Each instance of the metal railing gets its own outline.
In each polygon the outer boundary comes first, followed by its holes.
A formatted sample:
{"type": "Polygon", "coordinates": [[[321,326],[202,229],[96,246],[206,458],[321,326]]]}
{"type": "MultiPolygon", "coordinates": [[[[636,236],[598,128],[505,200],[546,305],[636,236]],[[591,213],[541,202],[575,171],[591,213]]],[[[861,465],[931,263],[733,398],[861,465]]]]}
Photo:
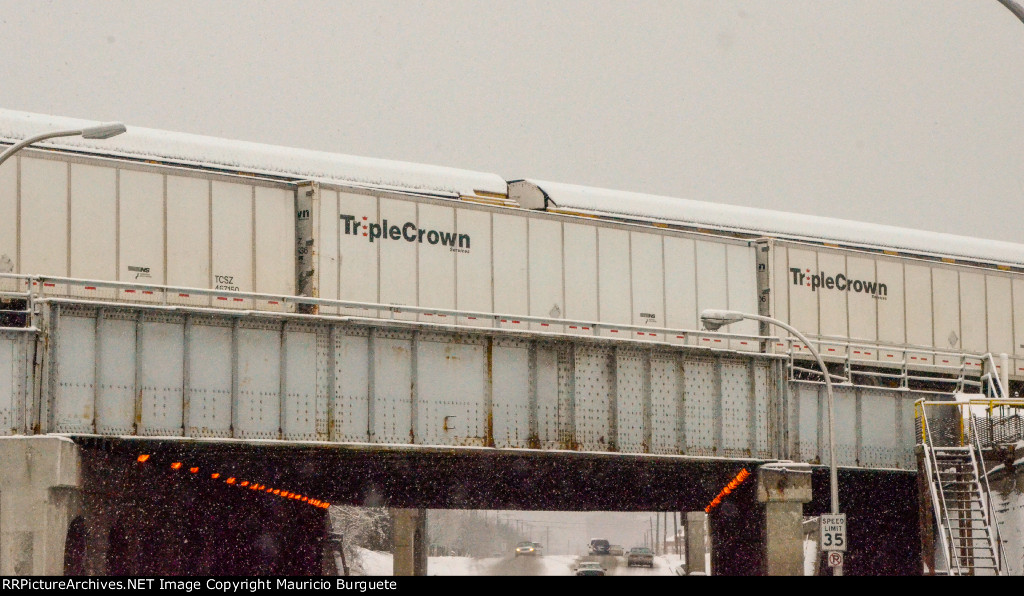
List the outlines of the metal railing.
{"type": "MultiPolygon", "coordinates": [[[[31,326],[32,318],[32,298],[31,293],[28,289],[12,290],[7,290],[0,286],[0,330],[11,331],[22,331],[31,326]]],[[[28,279],[20,276],[5,275],[5,279],[14,280],[13,284],[9,282],[3,285],[18,286],[20,281],[28,279]]]]}
{"type": "MultiPolygon", "coordinates": [[[[942,390],[919,390],[923,392],[948,393],[963,391],[967,388],[981,388],[988,377],[983,376],[986,370],[986,358],[991,364],[988,370],[995,371],[997,367],[991,354],[985,354],[941,349],[857,342],[833,338],[818,338],[809,340],[827,362],[842,367],[842,374],[832,373],[834,377],[854,384],[871,385],[863,381],[870,379],[878,383],[886,382],[898,389],[909,390],[911,382],[925,383],[943,386],[942,390]]],[[[769,351],[790,355],[793,359],[805,361],[812,359],[807,346],[795,338],[790,337],[769,341],[769,351]]],[[[794,364],[793,372],[812,376],[821,374],[817,367],[802,367],[798,364],[794,364]]],[[[1005,395],[1004,389],[1000,395],[1005,395]]]]}
{"type": "Polygon", "coordinates": [[[982,398],[972,398],[956,401],[933,401],[919,400],[914,404],[919,444],[943,447],[966,446],[976,442],[979,448],[987,448],[1003,444],[1009,444],[1024,440],[1024,415],[1024,399],[982,398]],[[929,408],[935,411],[944,411],[950,413],[938,416],[938,420],[929,424],[927,414],[929,408]],[[937,421],[939,426],[934,428],[937,421]]]}
{"type": "MultiPolygon", "coordinates": [[[[357,321],[390,320],[404,324],[449,328],[488,328],[546,336],[569,337],[593,337],[778,355],[787,358],[790,379],[806,381],[823,378],[819,368],[802,365],[812,357],[806,345],[795,337],[762,336],[679,328],[660,327],[548,317],[353,301],[309,297],[48,276],[0,274],[0,298],[27,300],[27,308],[21,311],[26,326],[41,327],[34,322],[41,304],[64,300],[114,306],[136,304],[183,312],[194,310],[239,314],[313,317],[357,321]]],[[[936,393],[947,393],[982,386],[985,355],[943,350],[853,342],[834,338],[811,339],[827,363],[838,364],[843,373],[831,372],[834,382],[849,384],[887,383],[890,388],[909,390],[911,382],[931,383],[944,388],[936,393]],[[924,376],[917,371],[933,373],[938,376],[924,376]]]]}
{"type": "Polygon", "coordinates": [[[516,332],[567,337],[595,337],[726,350],[760,351],[760,342],[779,338],[754,335],[537,316],[377,303],[295,296],[58,277],[0,274],[0,282],[10,280],[23,286],[24,290],[4,292],[28,300],[28,312],[38,316],[38,306],[47,302],[86,302],[100,306],[140,305],[174,311],[203,310],[239,315],[296,315],[306,319],[314,317],[336,320],[386,320],[423,326],[473,329],[490,328],[516,332]],[[415,320],[403,319],[401,315],[414,315],[424,318],[415,320]],[[337,315],[326,311],[338,309],[337,315]],[[350,312],[343,315],[342,308],[350,312]],[[360,311],[365,314],[351,314],[360,311]]]}

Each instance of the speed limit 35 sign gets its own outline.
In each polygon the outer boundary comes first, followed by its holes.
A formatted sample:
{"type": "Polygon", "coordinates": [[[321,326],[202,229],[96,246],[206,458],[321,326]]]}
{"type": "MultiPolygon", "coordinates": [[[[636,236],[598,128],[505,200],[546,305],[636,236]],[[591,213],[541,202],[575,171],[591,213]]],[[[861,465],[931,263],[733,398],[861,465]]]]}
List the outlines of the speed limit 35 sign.
{"type": "Polygon", "coordinates": [[[834,515],[821,515],[819,519],[820,537],[821,551],[838,551],[845,552],[847,548],[846,517],[845,514],[836,514],[834,515]]]}

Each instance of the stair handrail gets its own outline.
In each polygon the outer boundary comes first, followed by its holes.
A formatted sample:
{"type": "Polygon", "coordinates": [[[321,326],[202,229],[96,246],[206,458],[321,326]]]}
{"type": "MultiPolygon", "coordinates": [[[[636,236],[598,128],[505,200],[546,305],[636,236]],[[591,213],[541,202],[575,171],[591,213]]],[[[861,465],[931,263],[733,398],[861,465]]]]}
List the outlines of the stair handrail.
{"type": "Polygon", "coordinates": [[[983,382],[987,381],[986,389],[989,398],[1008,398],[1007,389],[1004,385],[1001,375],[997,373],[998,368],[993,353],[985,353],[982,358],[986,365],[987,371],[980,377],[983,382]]]}
{"type": "Polygon", "coordinates": [[[925,399],[919,399],[915,405],[920,407],[920,416],[922,423],[922,437],[927,481],[937,522],[940,526],[938,534],[942,545],[942,550],[947,562],[947,573],[952,574],[954,565],[959,573],[960,569],[959,557],[954,556],[947,535],[950,524],[944,493],[940,490],[936,491],[936,485],[942,482],[937,460],[934,453],[932,436],[928,419],[925,399]]]}
{"type": "Polygon", "coordinates": [[[974,414],[968,402],[967,406],[970,419],[970,431],[972,436],[971,447],[977,460],[977,472],[979,479],[983,481],[984,498],[982,504],[986,521],[990,528],[990,538],[993,542],[993,556],[995,560],[996,572],[998,576],[1002,569],[1003,554],[1001,541],[999,535],[998,526],[992,512],[991,501],[991,491],[987,472],[974,414]]]}

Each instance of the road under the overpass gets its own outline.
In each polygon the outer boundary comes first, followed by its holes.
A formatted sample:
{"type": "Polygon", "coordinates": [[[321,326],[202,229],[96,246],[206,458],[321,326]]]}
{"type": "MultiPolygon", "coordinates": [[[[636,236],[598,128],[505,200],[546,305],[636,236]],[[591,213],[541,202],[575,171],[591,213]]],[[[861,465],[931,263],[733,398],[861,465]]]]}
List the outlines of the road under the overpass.
{"type": "MultiPolygon", "coordinates": [[[[642,456],[600,453],[405,446],[297,444],[272,441],[241,443],[236,441],[76,437],[82,456],[84,507],[79,529],[72,524],[71,540],[82,543],[81,556],[70,547],[66,570],[121,574],[318,574],[332,571],[326,558],[327,510],[250,488],[253,483],[331,503],[411,509],[505,509],[575,511],[699,511],[743,468],[753,472],[765,462],[753,460],[642,456]]],[[[912,473],[842,469],[839,478],[843,509],[848,515],[851,548],[844,567],[847,574],[917,574],[921,569],[915,477],[912,473]]],[[[765,516],[752,481],[741,484],[709,516],[714,574],[753,575],[764,572],[765,516]]],[[[813,470],[813,499],[803,507],[805,516],[828,512],[827,468],[813,470]]]]}

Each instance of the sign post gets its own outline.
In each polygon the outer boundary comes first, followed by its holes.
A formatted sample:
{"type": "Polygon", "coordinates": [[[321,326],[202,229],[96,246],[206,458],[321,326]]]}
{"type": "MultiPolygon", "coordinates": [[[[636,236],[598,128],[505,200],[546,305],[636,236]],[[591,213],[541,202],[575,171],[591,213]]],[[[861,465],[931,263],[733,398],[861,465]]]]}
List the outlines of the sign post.
{"type": "Polygon", "coordinates": [[[833,575],[842,576],[843,554],[847,549],[846,514],[822,514],[819,519],[820,539],[819,543],[822,551],[829,553],[828,560],[828,565],[834,569],[833,575]]]}

